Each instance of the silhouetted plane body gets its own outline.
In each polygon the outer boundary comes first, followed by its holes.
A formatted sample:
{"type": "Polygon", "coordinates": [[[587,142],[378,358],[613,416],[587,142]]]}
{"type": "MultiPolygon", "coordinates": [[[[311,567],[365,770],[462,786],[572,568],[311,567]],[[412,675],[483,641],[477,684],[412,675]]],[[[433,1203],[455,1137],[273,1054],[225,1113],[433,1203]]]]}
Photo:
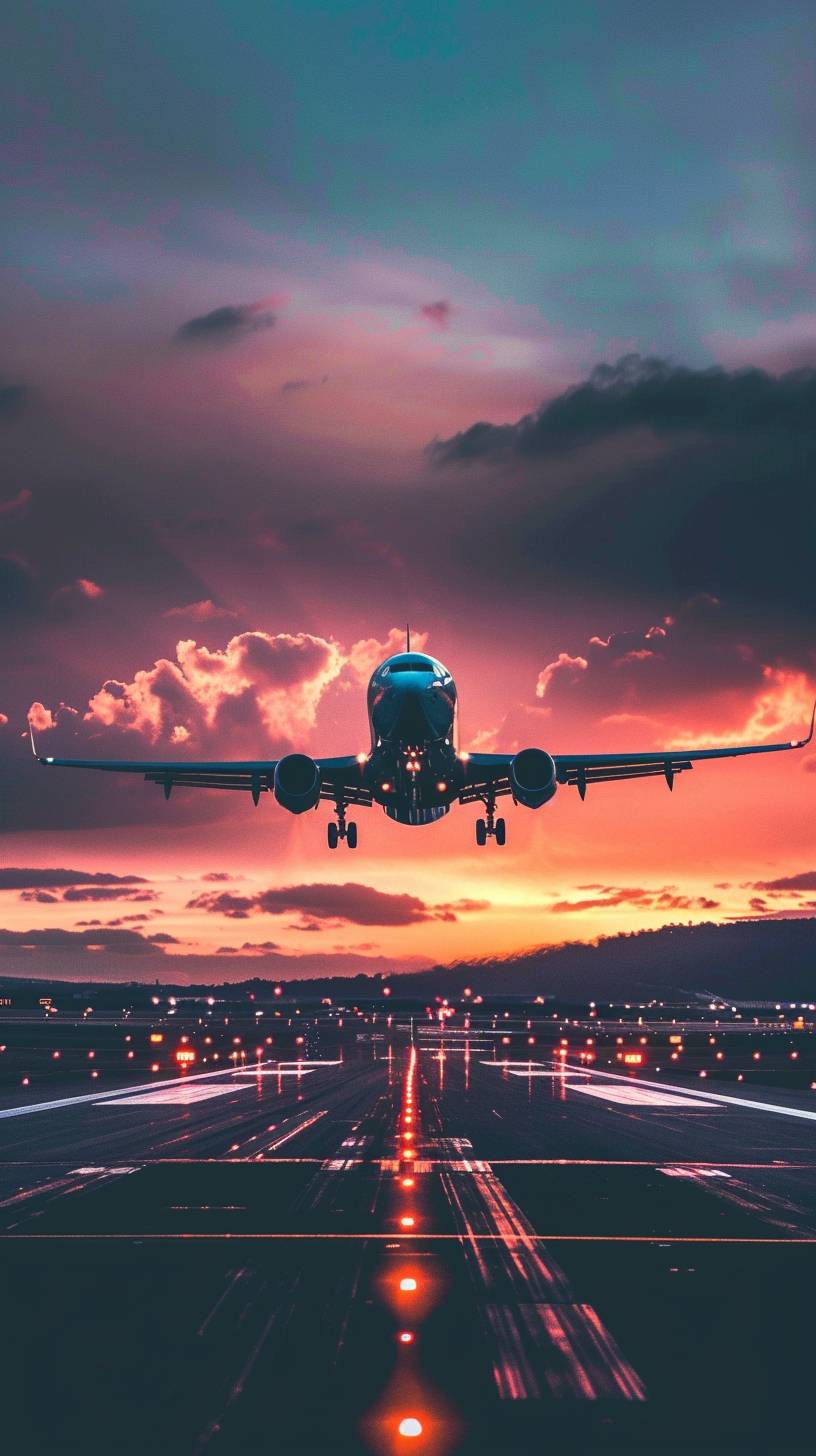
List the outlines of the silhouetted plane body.
{"type": "Polygon", "coordinates": [[[451,673],[434,657],[410,650],[409,635],[406,651],[390,657],[378,666],[369,683],[367,701],[371,743],[368,753],[317,759],[295,752],[277,760],[183,762],[79,760],[43,756],[34,751],[41,765],[143,774],[146,780],[162,786],[167,799],[175,786],[245,790],[257,804],[262,794],[271,792],[283,807],[295,815],[317,808],[322,799],[334,804],[334,816],[328,825],[328,846],[334,850],[342,838],[352,850],[357,844],[357,825],[347,819],[347,808],[381,805],[388,818],[407,825],[428,825],[445,816],[453,803],[482,803],[486,814],[476,820],[476,842],[483,846],[490,837],[503,846],[506,836],[505,819],[495,815],[497,799],[508,796],[517,804],[536,810],[553,798],[559,785],[575,785],[582,800],[591,784],[659,775],[672,789],[675,777],[699,761],[803,748],[813,738],[816,705],[807,738],[793,742],[703,749],[631,753],[553,755],[535,746],[511,754],[467,753],[457,748],[457,692],[451,673]]]}

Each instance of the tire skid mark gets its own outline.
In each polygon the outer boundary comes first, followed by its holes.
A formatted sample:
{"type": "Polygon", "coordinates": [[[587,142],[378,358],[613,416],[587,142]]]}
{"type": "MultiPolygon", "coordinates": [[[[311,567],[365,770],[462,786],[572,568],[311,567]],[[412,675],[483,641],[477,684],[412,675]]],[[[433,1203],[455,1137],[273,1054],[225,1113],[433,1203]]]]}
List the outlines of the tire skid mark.
{"type": "MultiPolygon", "coordinates": [[[[498,1355],[493,1362],[494,1380],[500,1399],[540,1399],[544,1391],[554,1398],[646,1400],[645,1386],[591,1305],[576,1301],[567,1277],[487,1161],[461,1157],[455,1174],[453,1159],[438,1172],[459,1231],[467,1265],[480,1296],[479,1308],[486,1334],[498,1355]]],[[[441,1127],[439,1104],[434,1107],[441,1127]]]]}

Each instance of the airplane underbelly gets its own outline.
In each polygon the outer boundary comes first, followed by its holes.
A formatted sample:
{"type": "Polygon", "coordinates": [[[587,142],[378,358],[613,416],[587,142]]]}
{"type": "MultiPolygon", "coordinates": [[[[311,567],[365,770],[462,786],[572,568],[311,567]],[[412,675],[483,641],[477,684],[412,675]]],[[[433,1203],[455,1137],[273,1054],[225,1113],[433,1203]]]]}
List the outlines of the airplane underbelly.
{"type": "Polygon", "coordinates": [[[397,822],[412,825],[426,825],[437,821],[449,812],[450,805],[442,804],[430,806],[412,806],[408,804],[387,804],[383,806],[386,816],[397,822]]]}

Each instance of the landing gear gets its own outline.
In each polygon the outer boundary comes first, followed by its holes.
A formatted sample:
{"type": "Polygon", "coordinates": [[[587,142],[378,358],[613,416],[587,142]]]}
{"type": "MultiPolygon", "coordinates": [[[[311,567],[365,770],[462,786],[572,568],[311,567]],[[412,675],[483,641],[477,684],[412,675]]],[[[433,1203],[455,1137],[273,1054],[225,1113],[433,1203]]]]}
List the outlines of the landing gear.
{"type": "Polygon", "coordinates": [[[336,803],[337,822],[330,822],[327,827],[327,841],[329,849],[333,850],[337,848],[340,840],[345,840],[349,849],[357,849],[357,826],[355,822],[346,822],[345,813],[345,803],[341,798],[337,798],[336,803]]]}
{"type": "Polygon", "coordinates": [[[495,794],[488,792],[485,797],[484,801],[486,808],[486,819],[478,819],[475,826],[476,840],[478,846],[483,847],[490,837],[494,838],[498,846],[503,846],[506,842],[506,824],[504,818],[494,819],[495,809],[495,794]]]}

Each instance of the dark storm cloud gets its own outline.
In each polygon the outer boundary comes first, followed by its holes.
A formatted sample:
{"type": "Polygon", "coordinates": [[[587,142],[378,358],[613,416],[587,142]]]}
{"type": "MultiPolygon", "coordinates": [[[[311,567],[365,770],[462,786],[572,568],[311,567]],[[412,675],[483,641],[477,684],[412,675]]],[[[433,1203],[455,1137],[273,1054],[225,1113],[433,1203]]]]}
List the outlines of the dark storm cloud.
{"type": "Polygon", "coordinates": [[[511,426],[481,424],[429,447],[431,465],[479,464],[480,470],[437,470],[439,512],[457,536],[457,555],[471,576],[484,570],[497,593],[575,594],[675,602],[703,591],[729,600],[748,628],[751,620],[780,629],[801,663],[813,645],[809,617],[816,608],[816,583],[811,546],[816,530],[816,370],[801,371],[776,378],[760,370],[732,371],[681,368],[662,361],[632,358],[594,370],[590,378],[511,426]]]}
{"type": "Polygon", "coordinates": [[[486,907],[484,902],[461,901],[453,905],[429,905],[414,895],[386,893],[364,885],[349,882],[339,885],[316,883],[267,890],[251,896],[236,895],[229,892],[207,892],[190,901],[188,907],[243,920],[253,913],[273,914],[301,913],[305,924],[297,928],[307,928],[319,921],[343,922],[367,925],[406,925],[435,919],[456,920],[458,910],[486,907]]]}
{"type": "Polygon", "coordinates": [[[35,576],[26,562],[11,555],[1,555],[0,560],[0,616],[4,615],[23,614],[36,600],[35,576]]]}
{"type": "Polygon", "coordinates": [[[276,321],[274,314],[264,308],[262,304],[223,305],[203,315],[191,318],[179,327],[175,336],[178,341],[185,343],[218,343],[230,341],[261,330],[273,327],[276,321]]]}
{"type": "Polygon", "coordinates": [[[133,875],[118,875],[108,872],[92,872],[63,868],[32,868],[6,867],[0,869],[0,890],[54,889],[76,886],[129,886],[146,884],[144,877],[133,875]]]}
{"type": "Polygon", "coordinates": [[[27,387],[20,384],[4,384],[0,381],[0,421],[12,420],[22,414],[30,402],[33,392],[27,387]]]}
{"type": "Polygon", "coordinates": [[[504,456],[534,459],[562,453],[618,433],[645,427],[661,435],[700,431],[706,434],[743,435],[783,430],[816,437],[816,369],[802,369],[777,377],[755,368],[729,372],[719,367],[698,370],[632,354],[612,365],[598,364],[588,379],[513,424],[496,426],[480,422],[452,438],[431,444],[430,455],[435,464],[461,463],[504,456]]]}

